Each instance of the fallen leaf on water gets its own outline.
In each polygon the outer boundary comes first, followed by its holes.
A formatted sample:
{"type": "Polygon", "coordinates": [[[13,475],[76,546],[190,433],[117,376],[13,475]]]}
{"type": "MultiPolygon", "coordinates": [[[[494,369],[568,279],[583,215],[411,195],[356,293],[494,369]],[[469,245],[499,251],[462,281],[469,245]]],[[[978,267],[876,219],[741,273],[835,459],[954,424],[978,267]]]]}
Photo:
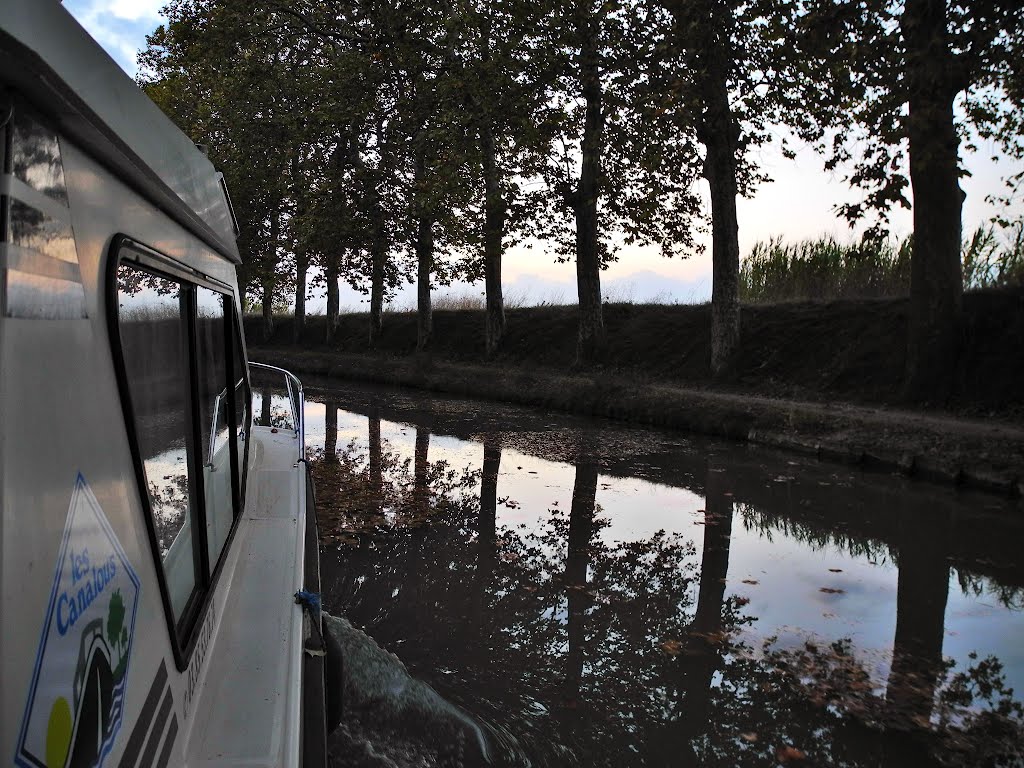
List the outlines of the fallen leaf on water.
{"type": "Polygon", "coordinates": [[[682,645],[680,641],[676,640],[666,640],[660,644],[660,648],[668,655],[673,657],[679,655],[682,649],[682,645]]]}
{"type": "Polygon", "coordinates": [[[838,573],[842,572],[842,569],[838,568],[828,568],[829,571],[834,573],[838,573]]]}
{"type": "Polygon", "coordinates": [[[689,633],[693,636],[703,638],[709,645],[721,646],[725,644],[728,638],[728,634],[722,630],[717,632],[701,633],[689,633]]]}
{"type": "Polygon", "coordinates": [[[753,732],[749,732],[745,733],[741,733],[739,737],[750,743],[755,743],[758,739],[758,735],[753,732]]]}
{"type": "Polygon", "coordinates": [[[759,584],[759,581],[754,579],[743,579],[742,583],[750,585],[755,585],[759,584]]]}
{"type": "Polygon", "coordinates": [[[776,753],[777,760],[782,764],[801,762],[806,759],[806,754],[802,751],[792,746],[778,747],[776,753]]]}
{"type": "Polygon", "coordinates": [[[738,597],[734,600],[737,606],[742,606],[746,605],[750,602],[750,598],[744,597],[738,597]]]}
{"type": "Polygon", "coordinates": [[[823,593],[830,594],[843,594],[845,591],[842,589],[823,587],[818,590],[823,593]]]}

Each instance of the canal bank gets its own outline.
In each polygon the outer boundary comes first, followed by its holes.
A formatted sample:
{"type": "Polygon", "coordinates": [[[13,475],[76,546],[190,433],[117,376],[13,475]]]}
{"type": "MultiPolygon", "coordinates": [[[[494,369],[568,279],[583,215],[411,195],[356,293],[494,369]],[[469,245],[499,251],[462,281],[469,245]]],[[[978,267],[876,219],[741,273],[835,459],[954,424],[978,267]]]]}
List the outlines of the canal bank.
{"type": "Polygon", "coordinates": [[[816,402],[683,387],[601,372],[570,375],[544,370],[343,353],[323,350],[296,350],[251,347],[251,358],[282,366],[305,375],[422,389],[426,391],[552,409],[575,414],[606,418],[767,445],[846,464],[899,473],[934,482],[968,487],[1020,498],[1024,495],[1024,428],[1000,419],[972,419],[876,406],[816,402]]]}

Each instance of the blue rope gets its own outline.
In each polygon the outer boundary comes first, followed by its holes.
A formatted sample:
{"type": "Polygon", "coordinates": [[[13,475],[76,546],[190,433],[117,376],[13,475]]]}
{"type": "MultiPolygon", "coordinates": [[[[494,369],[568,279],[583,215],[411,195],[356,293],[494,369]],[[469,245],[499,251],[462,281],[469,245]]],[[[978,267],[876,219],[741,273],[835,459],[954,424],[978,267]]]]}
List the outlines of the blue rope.
{"type": "Polygon", "coordinates": [[[321,611],[321,598],[320,594],[303,590],[298,590],[294,596],[296,604],[300,604],[305,608],[307,607],[318,613],[321,611]]]}
{"type": "Polygon", "coordinates": [[[326,648],[320,625],[321,603],[321,598],[320,594],[303,590],[299,590],[294,595],[294,600],[296,604],[301,605],[303,610],[309,615],[310,622],[315,633],[318,643],[318,647],[312,649],[307,646],[307,650],[316,652],[314,655],[322,655],[326,648]]]}

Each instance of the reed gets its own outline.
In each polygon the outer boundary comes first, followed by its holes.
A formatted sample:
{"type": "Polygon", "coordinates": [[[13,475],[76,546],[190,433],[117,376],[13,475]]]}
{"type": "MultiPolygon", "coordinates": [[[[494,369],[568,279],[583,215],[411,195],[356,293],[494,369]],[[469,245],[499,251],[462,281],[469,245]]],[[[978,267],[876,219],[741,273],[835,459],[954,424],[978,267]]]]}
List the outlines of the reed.
{"type": "Polygon", "coordinates": [[[904,295],[909,292],[911,240],[907,238],[899,242],[873,241],[843,244],[831,236],[789,244],[779,237],[756,243],[740,266],[740,297],[744,303],[766,303],[844,298],[868,298],[904,295]]]}
{"type": "MultiPolygon", "coordinates": [[[[908,237],[898,241],[866,240],[856,243],[841,243],[831,236],[788,244],[779,237],[755,244],[740,266],[740,296],[745,303],[756,303],[903,296],[909,294],[912,239],[908,237]]],[[[1019,221],[1001,232],[992,226],[980,226],[963,245],[961,253],[965,288],[970,290],[1024,285],[1024,221],[1019,221]]]]}

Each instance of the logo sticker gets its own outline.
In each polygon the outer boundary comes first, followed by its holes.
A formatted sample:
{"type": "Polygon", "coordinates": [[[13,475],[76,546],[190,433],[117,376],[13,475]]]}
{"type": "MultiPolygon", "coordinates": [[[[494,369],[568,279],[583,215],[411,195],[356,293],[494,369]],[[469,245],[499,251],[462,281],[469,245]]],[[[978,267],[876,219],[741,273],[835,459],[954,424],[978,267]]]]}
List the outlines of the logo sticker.
{"type": "Polygon", "coordinates": [[[101,766],[114,744],[122,720],[124,699],[140,585],[139,580],[99,504],[82,475],[77,477],[56,565],[55,574],[18,741],[15,763],[26,768],[71,768],[101,766]]]}

